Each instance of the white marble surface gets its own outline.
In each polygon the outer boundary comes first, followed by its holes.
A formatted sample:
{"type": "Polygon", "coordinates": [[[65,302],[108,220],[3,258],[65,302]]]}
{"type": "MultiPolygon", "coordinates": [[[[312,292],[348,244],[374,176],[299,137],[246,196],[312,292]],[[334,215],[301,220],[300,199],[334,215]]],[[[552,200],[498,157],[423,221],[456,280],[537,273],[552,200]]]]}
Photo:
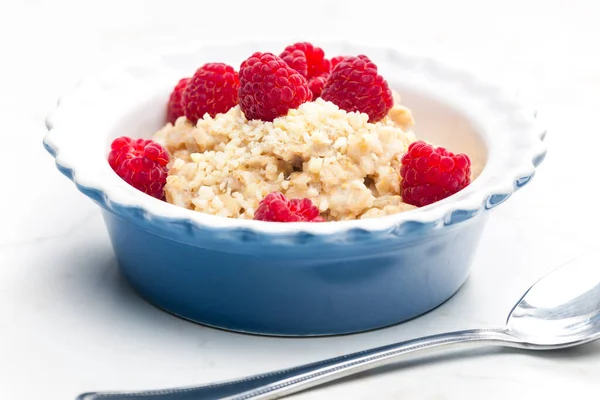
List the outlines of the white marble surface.
{"type": "MultiPolygon", "coordinates": [[[[404,339],[456,329],[501,325],[514,300],[541,274],[597,248],[599,215],[591,195],[598,185],[597,166],[600,63],[597,40],[600,34],[593,1],[392,1],[304,1],[288,20],[285,2],[239,1],[223,10],[224,2],[172,1],[7,1],[0,2],[0,96],[2,188],[0,199],[0,399],[72,400],[79,392],[98,389],[138,389],[184,385],[225,379],[291,366],[404,339]],[[532,183],[495,211],[480,245],[471,277],[459,293],[440,308],[420,318],[398,326],[364,334],[316,339],[279,339],[232,334],[187,323],[155,309],[136,296],[119,275],[98,209],[55,169],[51,157],[43,151],[44,118],[61,91],[81,74],[97,71],[129,55],[138,55],[185,43],[193,45],[217,38],[236,39],[280,37],[359,40],[416,49],[467,64],[476,71],[521,88],[535,101],[548,124],[549,154],[532,183]]],[[[340,398],[353,399],[516,399],[595,398],[600,387],[600,342],[558,353],[532,354],[494,350],[472,353],[467,357],[398,367],[295,396],[300,399],[340,398]]]]}

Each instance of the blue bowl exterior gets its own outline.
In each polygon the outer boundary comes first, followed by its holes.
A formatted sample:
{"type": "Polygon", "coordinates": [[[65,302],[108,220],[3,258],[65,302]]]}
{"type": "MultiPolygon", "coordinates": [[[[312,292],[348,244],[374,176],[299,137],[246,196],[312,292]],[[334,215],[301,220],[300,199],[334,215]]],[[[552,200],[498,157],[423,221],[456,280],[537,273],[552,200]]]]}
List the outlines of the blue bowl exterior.
{"type": "Polygon", "coordinates": [[[211,231],[196,232],[193,245],[183,230],[170,230],[166,225],[161,233],[144,226],[144,220],[127,220],[104,209],[104,217],[120,267],[130,283],[141,296],[166,311],[196,322],[235,331],[271,335],[304,336],[341,334],[359,332],[396,324],[424,313],[443,303],[457,291],[467,278],[472,258],[489,213],[483,213],[460,222],[433,228],[414,225],[412,231],[401,235],[388,235],[383,239],[333,243],[323,241],[317,236],[309,238],[302,244],[285,244],[256,240],[220,243],[211,231]]]}

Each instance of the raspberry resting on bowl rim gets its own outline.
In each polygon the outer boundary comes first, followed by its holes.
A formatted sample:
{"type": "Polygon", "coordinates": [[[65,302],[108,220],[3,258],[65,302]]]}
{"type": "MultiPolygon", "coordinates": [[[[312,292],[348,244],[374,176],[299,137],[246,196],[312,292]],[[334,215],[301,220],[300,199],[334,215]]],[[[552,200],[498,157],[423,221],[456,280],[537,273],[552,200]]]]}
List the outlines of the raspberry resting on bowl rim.
{"type": "Polygon", "coordinates": [[[140,139],[134,139],[127,137],[120,137],[113,140],[108,158],[109,165],[120,177],[132,186],[141,191],[153,197],[160,199],[164,198],[164,187],[166,183],[167,175],[167,164],[169,160],[169,155],[165,149],[159,144],[152,140],[140,139]]]}
{"type": "Polygon", "coordinates": [[[152,140],[168,154],[165,177],[154,174],[160,181],[153,185],[153,190],[160,187],[165,200],[173,205],[228,218],[255,219],[276,222],[316,222],[373,218],[407,211],[438,201],[463,189],[476,177],[476,169],[471,170],[469,156],[462,154],[456,155],[418,140],[412,129],[414,122],[411,111],[401,103],[400,95],[392,90],[373,62],[365,55],[336,55],[331,60],[326,58],[323,50],[305,41],[286,47],[280,54],[255,52],[240,64],[239,71],[226,64],[215,62],[203,65],[189,78],[181,78],[168,99],[168,122],[152,136],[152,140]]]}

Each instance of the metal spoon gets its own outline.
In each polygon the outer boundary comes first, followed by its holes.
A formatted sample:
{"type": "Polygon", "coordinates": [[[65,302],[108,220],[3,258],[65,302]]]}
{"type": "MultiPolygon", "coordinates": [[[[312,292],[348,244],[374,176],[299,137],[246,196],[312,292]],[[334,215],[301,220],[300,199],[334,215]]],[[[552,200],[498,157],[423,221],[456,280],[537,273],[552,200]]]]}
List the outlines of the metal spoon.
{"type": "Polygon", "coordinates": [[[186,388],[178,388],[140,392],[103,392],[82,394],[78,400],[183,400],[217,399],[230,400],[261,399],[275,399],[354,374],[399,361],[416,352],[420,354],[426,351],[477,345],[494,345],[531,350],[552,350],[580,345],[600,338],[600,267],[595,260],[579,259],[555,270],[541,279],[528,290],[510,312],[504,328],[467,330],[441,334],[406,341],[298,367],[245,378],[238,380],[186,388]]]}

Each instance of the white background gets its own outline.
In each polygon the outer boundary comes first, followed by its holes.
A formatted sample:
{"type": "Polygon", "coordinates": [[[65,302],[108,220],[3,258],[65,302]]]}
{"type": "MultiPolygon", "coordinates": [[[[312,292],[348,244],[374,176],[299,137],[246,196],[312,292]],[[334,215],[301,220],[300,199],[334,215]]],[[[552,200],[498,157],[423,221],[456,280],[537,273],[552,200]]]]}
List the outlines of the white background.
{"type": "MultiPolygon", "coordinates": [[[[598,184],[600,64],[598,11],[592,1],[375,1],[141,1],[0,1],[0,161],[0,399],[73,399],[79,392],[104,389],[139,389],[185,385],[225,379],[277,369],[405,339],[448,330],[499,325],[522,292],[543,273],[597,248],[600,218],[594,196],[598,184]],[[532,183],[495,211],[480,244],[471,278],[458,294],[440,308],[420,318],[398,326],[364,334],[318,339],[280,339],[240,335],[201,327],[160,312],[139,299],[119,276],[98,208],[55,169],[52,158],[43,150],[44,118],[62,91],[84,74],[100,70],[127,57],[162,51],[174,46],[197,46],[210,41],[281,38],[306,40],[337,39],[381,44],[422,52],[463,64],[483,75],[524,91],[539,109],[548,127],[549,154],[532,183]]],[[[593,398],[600,387],[600,342],[576,349],[546,354],[488,350],[457,359],[411,364],[298,395],[298,399],[338,398],[357,399],[524,399],[593,398]]]]}

